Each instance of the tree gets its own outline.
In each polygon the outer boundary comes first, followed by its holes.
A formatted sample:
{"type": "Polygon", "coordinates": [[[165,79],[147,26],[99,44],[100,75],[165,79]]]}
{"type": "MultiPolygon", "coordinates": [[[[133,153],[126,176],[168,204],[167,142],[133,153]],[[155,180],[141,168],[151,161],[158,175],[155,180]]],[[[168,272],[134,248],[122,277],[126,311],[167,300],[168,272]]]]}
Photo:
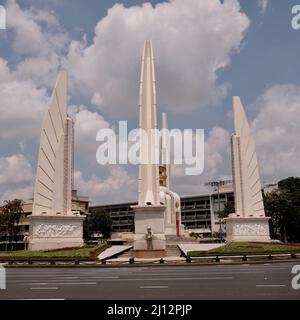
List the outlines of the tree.
{"type": "Polygon", "coordinates": [[[229,215],[230,214],[235,212],[235,207],[233,202],[231,201],[226,201],[224,205],[223,209],[220,213],[221,220],[222,219],[227,218],[229,215]]]}
{"type": "Polygon", "coordinates": [[[4,204],[5,203],[1,209],[2,213],[2,226],[6,229],[7,235],[9,236],[9,240],[10,244],[13,240],[17,241],[17,237],[19,230],[19,224],[21,217],[23,213],[23,201],[19,199],[13,199],[15,200],[4,201],[4,204]]]}
{"type": "Polygon", "coordinates": [[[109,238],[111,234],[112,230],[112,219],[109,214],[102,210],[98,211],[93,211],[88,218],[88,228],[89,232],[96,233],[100,233],[102,234],[104,238],[109,238]]]}
{"type": "Polygon", "coordinates": [[[278,238],[283,241],[286,242],[290,241],[291,235],[292,227],[291,223],[293,219],[293,206],[292,202],[289,198],[288,194],[282,190],[278,189],[264,195],[264,205],[266,213],[266,216],[270,217],[270,232],[271,238],[278,238]]]}
{"type": "Polygon", "coordinates": [[[284,179],[278,182],[278,188],[281,190],[285,191],[295,207],[300,208],[300,178],[298,177],[290,177],[286,179],[284,179]]]}

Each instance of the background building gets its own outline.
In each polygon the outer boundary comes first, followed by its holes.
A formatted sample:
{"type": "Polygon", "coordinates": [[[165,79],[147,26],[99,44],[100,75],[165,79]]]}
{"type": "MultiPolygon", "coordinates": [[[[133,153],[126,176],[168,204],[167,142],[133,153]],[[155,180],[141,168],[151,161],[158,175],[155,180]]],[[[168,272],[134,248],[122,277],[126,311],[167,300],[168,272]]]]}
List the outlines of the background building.
{"type": "MultiPolygon", "coordinates": [[[[219,232],[219,220],[217,216],[219,205],[217,192],[212,192],[214,193],[191,196],[187,196],[181,197],[181,213],[182,223],[187,230],[205,236],[210,236],[215,232],[219,232]]],[[[125,203],[108,205],[92,206],[90,208],[90,212],[102,210],[108,213],[111,217],[113,221],[113,232],[134,232],[134,212],[131,207],[132,206],[138,204],[133,202],[131,203],[125,203]]],[[[234,202],[234,197],[232,187],[229,188],[222,189],[219,196],[220,202],[220,210],[223,210],[226,201],[234,202]]]]}
{"type": "MultiPolygon", "coordinates": [[[[18,227],[18,242],[14,244],[14,248],[18,248],[18,249],[22,248],[23,244],[23,240],[24,236],[29,234],[29,216],[32,214],[33,202],[28,202],[23,205],[23,213],[21,214],[21,218],[18,227]]],[[[78,195],[77,190],[72,190],[72,211],[79,211],[81,215],[88,215],[89,211],[89,197],[80,195],[78,195]]],[[[5,250],[7,242],[8,242],[7,237],[7,232],[0,228],[0,251],[5,250]]]]}

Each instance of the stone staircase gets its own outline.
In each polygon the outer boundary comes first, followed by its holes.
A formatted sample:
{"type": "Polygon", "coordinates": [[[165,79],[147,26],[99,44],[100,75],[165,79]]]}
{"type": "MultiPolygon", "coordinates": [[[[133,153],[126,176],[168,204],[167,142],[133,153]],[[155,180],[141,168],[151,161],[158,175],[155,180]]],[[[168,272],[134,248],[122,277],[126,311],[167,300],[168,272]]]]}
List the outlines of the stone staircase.
{"type": "Polygon", "coordinates": [[[128,258],[128,260],[131,258],[133,258],[133,249],[129,249],[131,250],[125,252],[118,257],[127,258],[128,258]]]}
{"type": "MultiPolygon", "coordinates": [[[[179,257],[181,256],[181,252],[178,247],[177,244],[167,244],[166,253],[166,257],[179,257]]],[[[127,258],[128,260],[131,258],[133,258],[133,249],[127,251],[122,254],[121,254],[117,257],[124,259],[122,258],[127,258]]]]}
{"type": "Polygon", "coordinates": [[[181,252],[176,244],[167,244],[166,251],[166,257],[180,257],[181,253],[181,252]]]}

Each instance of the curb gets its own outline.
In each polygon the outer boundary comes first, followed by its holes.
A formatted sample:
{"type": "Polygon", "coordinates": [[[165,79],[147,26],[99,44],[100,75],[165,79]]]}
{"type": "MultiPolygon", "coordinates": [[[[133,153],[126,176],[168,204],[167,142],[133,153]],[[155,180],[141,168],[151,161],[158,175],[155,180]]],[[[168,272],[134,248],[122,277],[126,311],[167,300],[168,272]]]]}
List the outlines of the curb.
{"type": "Polygon", "coordinates": [[[104,265],[100,263],[96,264],[86,265],[2,265],[7,269],[28,268],[88,268],[122,268],[153,267],[181,267],[185,266],[189,267],[193,266],[197,266],[202,267],[200,266],[229,265],[233,265],[268,264],[291,263],[295,262],[300,263],[300,259],[291,259],[287,260],[273,260],[247,261],[225,262],[200,263],[196,262],[186,263],[187,262],[181,263],[166,263],[161,264],[161,263],[152,264],[148,263],[122,264],[118,264],[104,265]]]}

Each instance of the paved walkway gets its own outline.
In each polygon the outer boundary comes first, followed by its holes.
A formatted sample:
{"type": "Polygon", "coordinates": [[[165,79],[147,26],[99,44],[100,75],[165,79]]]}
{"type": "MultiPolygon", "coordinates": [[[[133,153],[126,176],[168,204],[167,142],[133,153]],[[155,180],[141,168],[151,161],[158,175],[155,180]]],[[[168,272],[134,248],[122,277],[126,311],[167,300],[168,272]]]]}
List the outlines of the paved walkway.
{"type": "Polygon", "coordinates": [[[194,244],[190,243],[188,244],[180,244],[178,245],[182,251],[186,254],[190,251],[206,251],[220,247],[224,245],[225,244],[194,244]]]}
{"type": "Polygon", "coordinates": [[[98,257],[99,260],[107,259],[114,256],[122,253],[132,248],[134,246],[123,245],[119,245],[117,246],[113,246],[107,249],[101,253],[98,257]]]}
{"type": "MultiPolygon", "coordinates": [[[[160,258],[134,258],[135,263],[158,263],[160,262],[160,258]]],[[[114,264],[115,263],[123,263],[128,264],[129,262],[129,260],[126,256],[125,258],[121,256],[121,257],[116,258],[112,259],[108,259],[106,262],[109,264],[110,263],[114,264]]],[[[165,257],[163,258],[165,262],[185,262],[186,259],[181,257],[177,257],[176,256],[172,257],[165,257]]]]}

